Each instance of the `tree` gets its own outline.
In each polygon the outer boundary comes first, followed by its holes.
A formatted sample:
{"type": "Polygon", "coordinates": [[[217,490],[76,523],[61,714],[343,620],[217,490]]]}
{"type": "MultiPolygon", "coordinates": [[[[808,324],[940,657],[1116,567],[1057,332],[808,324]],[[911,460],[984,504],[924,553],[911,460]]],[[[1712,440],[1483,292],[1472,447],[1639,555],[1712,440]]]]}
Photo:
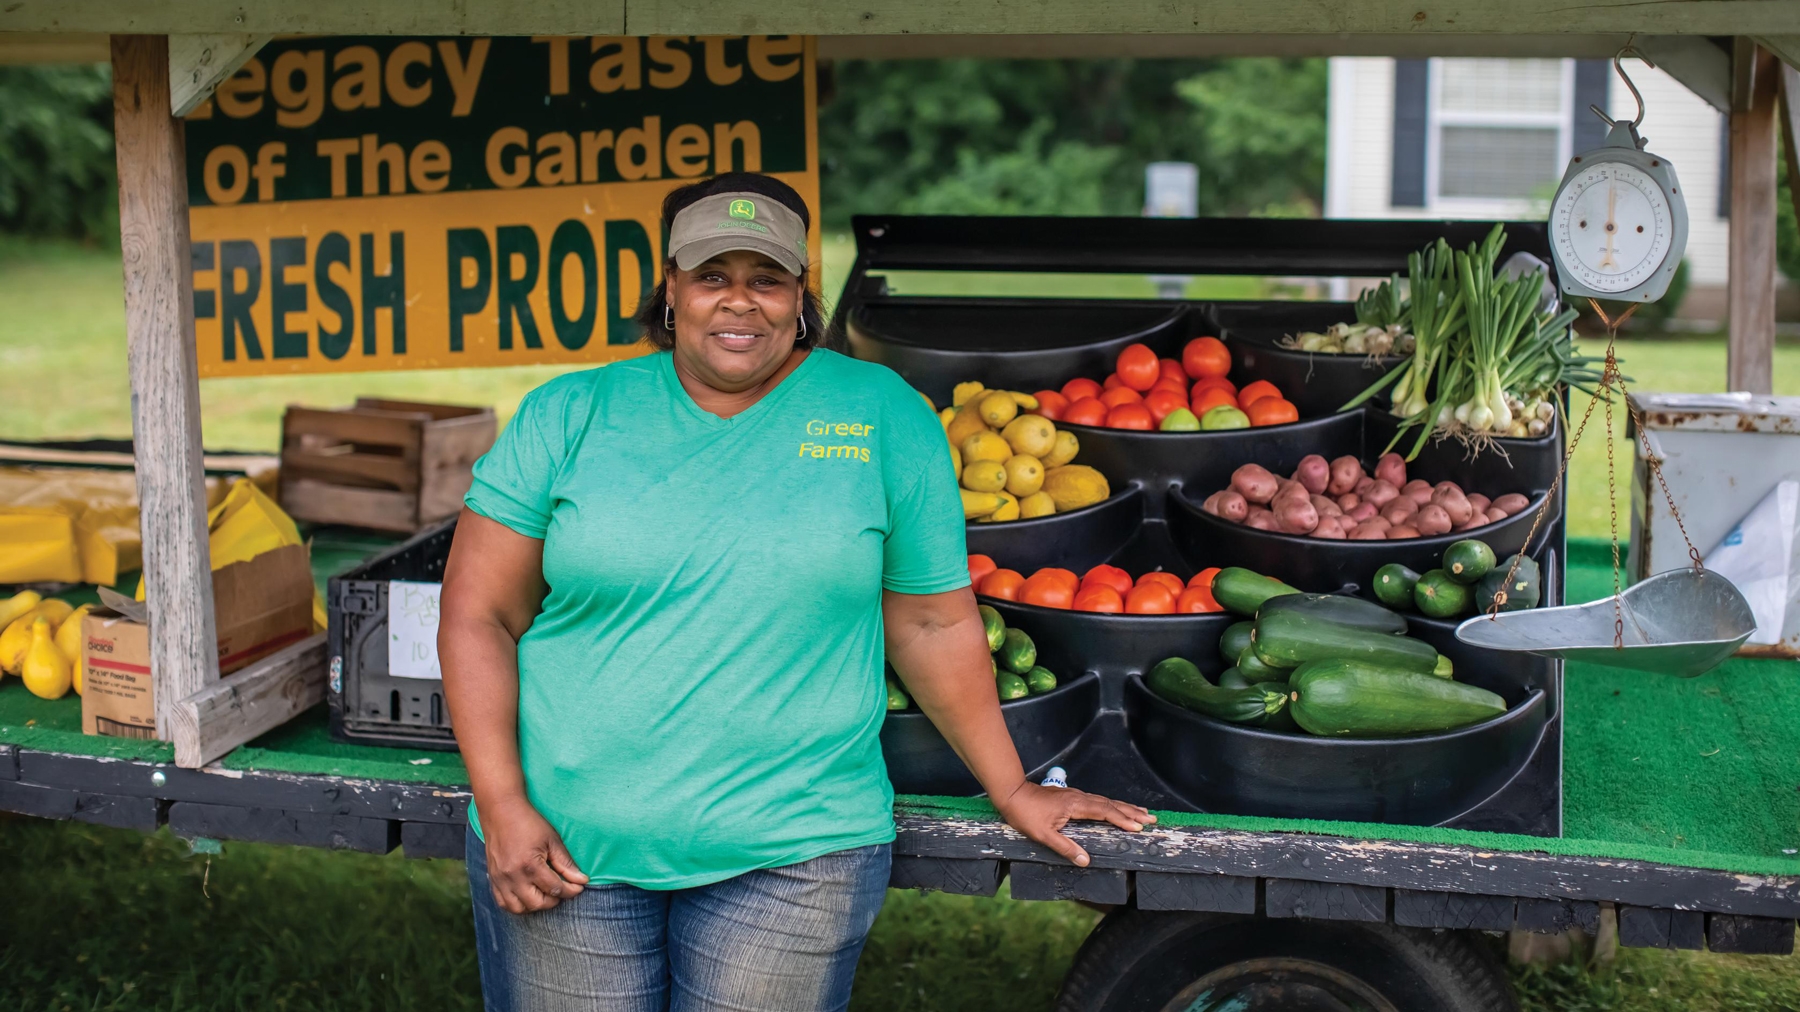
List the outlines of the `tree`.
{"type": "Polygon", "coordinates": [[[104,65],[0,67],[0,231],[94,239],[108,238],[117,234],[117,194],[111,116],[110,70],[104,65]]]}

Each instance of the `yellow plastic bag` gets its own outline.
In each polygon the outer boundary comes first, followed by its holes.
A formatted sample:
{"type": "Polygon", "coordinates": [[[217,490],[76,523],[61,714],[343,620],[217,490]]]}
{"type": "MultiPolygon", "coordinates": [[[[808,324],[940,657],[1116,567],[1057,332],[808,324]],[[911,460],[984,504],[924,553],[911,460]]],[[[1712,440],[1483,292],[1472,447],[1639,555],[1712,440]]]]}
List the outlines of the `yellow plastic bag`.
{"type": "Polygon", "coordinates": [[[74,519],[68,509],[56,507],[0,506],[0,583],[75,582],[82,578],[80,558],[75,538],[74,519]]]}
{"type": "MultiPolygon", "coordinates": [[[[225,498],[208,513],[210,565],[215,571],[233,563],[247,561],[266,552],[287,546],[303,544],[294,521],[251,480],[238,480],[232,484],[225,498]]],[[[140,578],[136,594],[138,601],[145,598],[144,581],[140,578]]]]}

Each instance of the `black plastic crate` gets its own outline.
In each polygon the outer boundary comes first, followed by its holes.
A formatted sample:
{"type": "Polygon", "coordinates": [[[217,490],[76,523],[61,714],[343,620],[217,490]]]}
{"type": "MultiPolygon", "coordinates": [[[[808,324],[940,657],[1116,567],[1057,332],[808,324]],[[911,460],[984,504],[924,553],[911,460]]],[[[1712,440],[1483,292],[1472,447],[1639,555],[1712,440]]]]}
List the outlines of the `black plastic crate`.
{"type": "Polygon", "coordinates": [[[456,522],[453,518],[428,529],[327,582],[329,671],[327,698],[331,736],[340,741],[421,748],[454,750],[456,746],[440,681],[389,675],[387,650],[389,581],[441,582],[456,522]]]}

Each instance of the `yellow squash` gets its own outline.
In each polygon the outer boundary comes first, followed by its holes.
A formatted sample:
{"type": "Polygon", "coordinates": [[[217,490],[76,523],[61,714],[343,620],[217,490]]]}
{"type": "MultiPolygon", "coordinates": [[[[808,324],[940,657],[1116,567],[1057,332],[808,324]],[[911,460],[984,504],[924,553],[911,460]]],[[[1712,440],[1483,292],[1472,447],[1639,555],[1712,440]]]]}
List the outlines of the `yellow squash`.
{"type": "Polygon", "coordinates": [[[27,689],[39,697],[52,700],[60,698],[68,692],[72,684],[71,666],[54,643],[51,623],[45,617],[38,617],[33,622],[30,633],[31,639],[22,661],[21,674],[27,689]]]}
{"type": "Polygon", "coordinates": [[[84,661],[81,629],[84,617],[92,610],[93,605],[84,605],[78,608],[59,624],[54,637],[55,644],[70,664],[72,675],[72,687],[79,696],[83,690],[84,661]]]}
{"type": "Polygon", "coordinates": [[[73,608],[64,601],[52,598],[43,601],[29,611],[17,618],[0,633],[0,670],[10,674],[19,674],[27,651],[31,643],[31,632],[33,620],[41,617],[53,628],[72,613],[73,608]]]}

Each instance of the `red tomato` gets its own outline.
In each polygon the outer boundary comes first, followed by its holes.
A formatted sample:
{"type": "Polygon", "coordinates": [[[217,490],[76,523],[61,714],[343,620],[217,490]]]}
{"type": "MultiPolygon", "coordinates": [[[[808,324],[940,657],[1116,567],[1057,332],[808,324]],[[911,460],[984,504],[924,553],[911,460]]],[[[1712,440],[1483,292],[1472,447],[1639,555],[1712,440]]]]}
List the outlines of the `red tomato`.
{"type": "Polygon", "coordinates": [[[1182,396],[1185,402],[1188,396],[1189,386],[1184,382],[1178,381],[1168,377],[1162,377],[1152,386],[1152,392],[1165,389],[1173,391],[1182,396]]]}
{"type": "Polygon", "coordinates": [[[1016,571],[1008,569],[998,569],[984,577],[978,588],[978,593],[985,596],[994,597],[1010,601],[1017,601],[1020,587],[1024,581],[1024,577],[1016,571]]]}
{"type": "Polygon", "coordinates": [[[1290,402],[1278,396],[1267,396],[1259,398],[1250,404],[1246,411],[1252,426],[1267,426],[1297,422],[1299,418],[1297,407],[1290,402]]]}
{"type": "Polygon", "coordinates": [[[1173,574],[1163,571],[1147,572],[1139,577],[1134,586],[1143,586],[1149,584],[1158,584],[1168,589],[1172,595],[1178,595],[1186,588],[1184,583],[1173,574]]]}
{"type": "Polygon", "coordinates": [[[1105,425],[1110,428],[1150,431],[1154,430],[1157,424],[1150,409],[1142,403],[1125,403],[1111,409],[1108,414],[1105,425]]]}
{"type": "Polygon", "coordinates": [[[1050,567],[1044,567],[1035,572],[1032,576],[1053,578],[1065,585],[1072,595],[1078,588],[1080,582],[1075,573],[1066,569],[1050,567]]]}
{"type": "Polygon", "coordinates": [[[1101,386],[1103,390],[1110,390],[1119,388],[1124,386],[1123,381],[1116,372],[1106,375],[1101,386]]]}
{"type": "Polygon", "coordinates": [[[1138,391],[1122,386],[1103,391],[1099,400],[1109,408],[1141,402],[1142,396],[1138,391]]]}
{"type": "Polygon", "coordinates": [[[1280,397],[1281,393],[1276,386],[1265,380],[1258,380],[1244,386],[1238,396],[1239,407],[1247,409],[1257,400],[1270,396],[1280,397]]]}
{"type": "Polygon", "coordinates": [[[1144,405],[1149,411],[1156,425],[1160,426],[1164,418],[1173,411],[1188,406],[1188,400],[1184,392],[1159,383],[1145,396],[1144,405]]]}
{"type": "Polygon", "coordinates": [[[1088,378],[1079,377],[1066,382],[1061,389],[1061,394],[1071,403],[1086,398],[1098,398],[1103,389],[1100,384],[1088,378]]]}
{"type": "Polygon", "coordinates": [[[1177,599],[1176,606],[1177,614],[1199,614],[1220,612],[1224,610],[1214,599],[1210,589],[1197,587],[1184,590],[1177,599]]]}
{"type": "Polygon", "coordinates": [[[1238,407],[1238,400],[1230,392],[1222,388],[1212,387],[1196,387],[1192,396],[1191,409],[1195,415],[1203,417],[1207,411],[1219,406],[1238,407]]]}
{"type": "Polygon", "coordinates": [[[984,578],[997,570],[997,565],[990,557],[984,554],[972,554],[968,554],[968,563],[971,580],[971,586],[979,588],[984,578]]]}
{"type": "Polygon", "coordinates": [[[1206,336],[1193,339],[1183,348],[1182,363],[1185,372],[1191,377],[1198,379],[1205,377],[1224,377],[1229,373],[1231,365],[1231,355],[1224,343],[1215,337],[1206,336]]]}
{"type": "Polygon", "coordinates": [[[1175,614],[1177,597],[1168,588],[1160,583],[1149,583],[1135,586],[1125,598],[1125,611],[1129,614],[1175,614]]]}
{"type": "Polygon", "coordinates": [[[1059,421],[1069,424],[1093,426],[1103,426],[1109,409],[1105,403],[1093,397],[1086,397],[1074,401],[1064,410],[1059,421]]]}
{"type": "Polygon", "coordinates": [[[1079,591],[1073,600],[1073,610],[1090,612],[1111,613],[1121,613],[1124,609],[1123,596],[1112,587],[1099,584],[1087,584],[1079,591]]]}
{"type": "Polygon", "coordinates": [[[1145,345],[1139,343],[1128,346],[1120,353],[1116,368],[1117,374],[1125,385],[1140,392],[1149,390],[1161,373],[1159,362],[1154,352],[1145,345]]]}
{"type": "Polygon", "coordinates": [[[1084,590],[1093,586],[1103,586],[1113,588],[1120,596],[1129,592],[1133,585],[1131,576],[1123,569],[1105,564],[1101,564],[1090,569],[1082,578],[1081,585],[1084,590]]]}
{"type": "Polygon", "coordinates": [[[1058,391],[1045,389],[1036,392],[1032,395],[1038,401],[1039,407],[1033,412],[1052,421],[1060,420],[1061,414],[1071,401],[1058,391]]]}
{"type": "Polygon", "coordinates": [[[1159,368],[1159,382],[1165,380],[1176,380],[1185,388],[1189,380],[1179,361],[1171,358],[1163,358],[1158,360],[1159,368]]]}
{"type": "Polygon", "coordinates": [[[1220,567],[1210,567],[1202,570],[1189,580],[1186,586],[1190,588],[1211,588],[1214,577],[1220,572],[1220,567]]]}
{"type": "Polygon", "coordinates": [[[1191,390],[1196,393],[1200,390],[1215,387],[1224,389],[1237,396],[1239,392],[1237,386],[1228,379],[1223,377],[1207,377],[1194,381],[1191,390]]]}
{"type": "Polygon", "coordinates": [[[1075,590],[1053,572],[1041,571],[1027,578],[1018,589],[1017,601],[1021,603],[1066,610],[1072,607],[1075,590]]]}

